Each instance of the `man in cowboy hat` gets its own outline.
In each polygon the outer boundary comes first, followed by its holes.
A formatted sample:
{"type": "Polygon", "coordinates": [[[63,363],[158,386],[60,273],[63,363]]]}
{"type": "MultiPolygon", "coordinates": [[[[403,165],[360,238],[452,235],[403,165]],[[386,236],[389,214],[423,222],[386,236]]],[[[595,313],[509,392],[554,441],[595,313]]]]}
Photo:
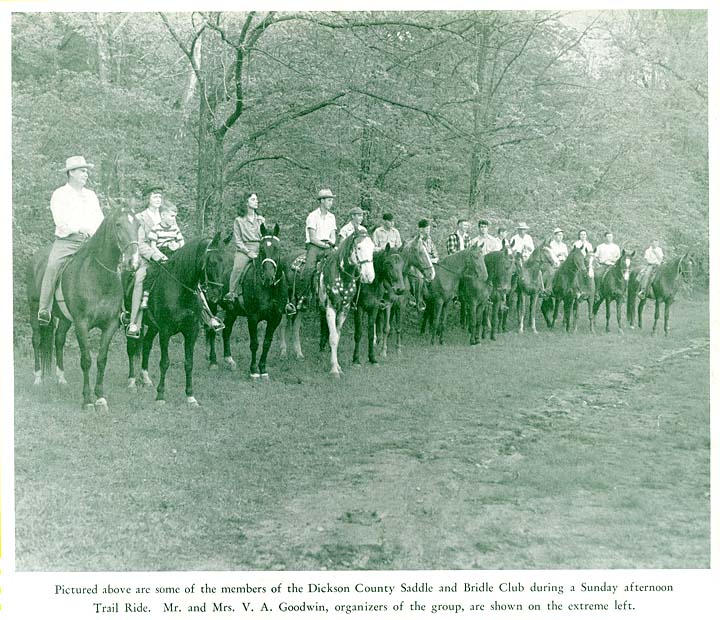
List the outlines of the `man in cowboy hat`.
{"type": "Polygon", "coordinates": [[[510,244],[513,251],[517,253],[520,253],[523,260],[527,260],[534,250],[534,243],[532,237],[527,232],[529,228],[525,222],[522,221],[517,224],[517,232],[510,240],[510,244]]]}
{"type": "Polygon", "coordinates": [[[338,234],[341,240],[349,236],[357,231],[361,231],[367,233],[367,229],[362,224],[364,212],[361,208],[356,206],[351,209],[349,213],[350,215],[350,219],[340,230],[338,234]]]}
{"type": "Polygon", "coordinates": [[[548,246],[555,263],[555,266],[558,267],[567,259],[568,253],[567,245],[563,241],[564,232],[561,228],[557,227],[553,231],[553,237],[548,246]]]}
{"type": "Polygon", "coordinates": [[[312,273],[319,259],[328,255],[335,246],[337,225],[334,214],[330,212],[335,196],[330,189],[321,189],[317,198],[319,206],[306,217],[306,258],[305,269],[312,273]]]}
{"type": "Polygon", "coordinates": [[[63,266],[89,237],[93,235],[104,219],[96,194],[85,187],[89,174],[94,165],[86,162],[84,156],[72,156],[67,159],[65,167],[61,171],[66,173],[67,183],[52,194],[50,206],[55,225],[55,238],[49,255],[47,267],[44,273],[41,288],[38,316],[38,323],[46,325],[50,323],[53,297],[59,275],[63,266]]]}

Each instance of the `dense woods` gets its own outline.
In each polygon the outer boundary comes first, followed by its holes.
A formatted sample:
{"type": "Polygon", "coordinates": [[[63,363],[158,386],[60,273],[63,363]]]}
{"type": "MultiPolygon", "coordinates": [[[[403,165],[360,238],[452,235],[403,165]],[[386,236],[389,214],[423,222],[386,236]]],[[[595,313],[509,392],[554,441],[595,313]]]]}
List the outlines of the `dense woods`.
{"type": "Polygon", "coordinates": [[[304,220],[319,187],[331,187],[338,196],[337,212],[343,223],[351,206],[362,205],[374,223],[385,210],[393,211],[402,234],[410,234],[420,216],[433,219],[436,239],[443,240],[459,217],[488,217],[499,224],[527,220],[535,236],[544,236],[557,224],[571,233],[583,225],[595,244],[608,227],[622,245],[641,250],[656,235],[670,254],[690,248],[708,265],[707,20],[705,11],[529,12],[432,12],[388,13],[30,13],[13,15],[12,66],[13,92],[13,215],[16,281],[28,255],[52,236],[49,194],[65,180],[59,170],[67,156],[80,153],[97,165],[90,182],[105,204],[116,198],[138,201],[143,184],[160,179],[180,209],[179,219],[189,237],[229,229],[241,191],[255,189],[268,221],[281,223],[283,237],[299,246],[304,220]]]}

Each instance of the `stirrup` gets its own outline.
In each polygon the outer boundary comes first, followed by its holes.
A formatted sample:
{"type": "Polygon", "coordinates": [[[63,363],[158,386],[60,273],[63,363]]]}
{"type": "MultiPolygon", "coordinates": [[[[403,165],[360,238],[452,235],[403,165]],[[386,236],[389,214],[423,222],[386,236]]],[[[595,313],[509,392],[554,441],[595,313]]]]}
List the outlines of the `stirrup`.
{"type": "Polygon", "coordinates": [[[417,303],[417,308],[419,312],[423,312],[425,311],[427,307],[425,303],[426,302],[420,301],[421,302],[417,303]]]}
{"type": "Polygon", "coordinates": [[[236,298],[236,294],[232,292],[229,292],[224,295],[223,300],[223,301],[232,303],[233,302],[234,302],[236,298]]]}
{"type": "Polygon", "coordinates": [[[285,307],[285,312],[288,316],[292,316],[296,314],[298,310],[295,306],[295,305],[290,302],[288,302],[285,307]]]}
{"type": "Polygon", "coordinates": [[[47,311],[39,311],[37,319],[40,325],[48,325],[51,323],[52,319],[51,313],[47,311]]]}
{"type": "Polygon", "coordinates": [[[217,333],[224,331],[225,326],[222,320],[217,317],[213,317],[208,323],[208,327],[217,333]],[[217,323],[213,326],[213,322],[217,323]]]}
{"type": "Polygon", "coordinates": [[[131,316],[129,311],[125,310],[123,310],[120,314],[120,324],[125,327],[128,327],[131,321],[131,316]]]}
{"type": "Polygon", "coordinates": [[[126,335],[127,338],[134,339],[139,339],[141,336],[141,329],[138,325],[134,324],[130,324],[131,325],[128,325],[125,331],[126,335]],[[136,330],[132,331],[129,329],[133,325],[136,327],[136,330]]]}

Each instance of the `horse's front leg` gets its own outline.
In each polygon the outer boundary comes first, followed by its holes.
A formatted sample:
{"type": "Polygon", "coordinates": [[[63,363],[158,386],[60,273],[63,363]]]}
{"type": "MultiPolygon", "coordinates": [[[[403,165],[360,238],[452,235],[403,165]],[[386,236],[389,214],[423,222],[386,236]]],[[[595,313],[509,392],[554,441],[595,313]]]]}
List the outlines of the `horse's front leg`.
{"type": "MultiPolygon", "coordinates": [[[[362,335],[362,315],[363,311],[361,307],[358,306],[353,312],[354,324],[354,339],[353,360],[353,364],[360,365],[360,347],[362,335]]],[[[371,329],[369,329],[369,337],[372,339],[371,329]]]]}
{"type": "Polygon", "coordinates": [[[156,400],[158,404],[163,405],[165,404],[165,384],[166,374],[170,364],[169,357],[169,347],[170,333],[161,331],[159,340],[160,344],[160,354],[161,354],[159,366],[160,370],[160,378],[158,384],[156,396],[156,400]]]}
{"type": "Polygon", "coordinates": [[[269,374],[266,369],[267,358],[271,347],[275,331],[280,323],[283,315],[279,313],[270,315],[266,322],[266,327],[263,342],[263,346],[259,362],[259,369],[261,378],[265,379],[269,379],[269,374]]]}
{"type": "Polygon", "coordinates": [[[67,383],[64,373],[64,348],[68,332],[71,326],[71,322],[63,318],[60,318],[55,333],[54,343],[56,355],[56,377],[59,385],[66,385],[67,383]]]}
{"type": "Polygon", "coordinates": [[[386,358],[388,353],[388,339],[390,334],[391,326],[392,303],[388,301],[388,305],[380,312],[379,319],[382,325],[381,332],[381,353],[382,357],[386,358]]]}
{"type": "Polygon", "coordinates": [[[216,346],[216,336],[215,331],[211,329],[205,328],[204,330],[205,332],[206,346],[208,350],[208,357],[209,365],[210,369],[218,369],[216,346]]]}
{"type": "MultiPolygon", "coordinates": [[[[642,317],[644,309],[646,303],[646,299],[644,297],[639,303],[637,307],[637,321],[638,329],[642,329],[642,317]]],[[[657,301],[654,302],[657,303],[657,301]]]]}
{"type": "MultiPolygon", "coordinates": [[[[517,311],[519,326],[518,330],[520,334],[524,334],[524,329],[526,306],[526,296],[522,292],[518,291],[516,307],[517,311]]],[[[530,303],[532,304],[532,295],[531,293],[530,303]]]]}
{"type": "Polygon", "coordinates": [[[259,345],[258,338],[258,321],[257,317],[248,316],[248,323],[249,343],[251,356],[250,369],[250,375],[251,379],[259,379],[260,375],[257,362],[257,350],[259,345]]]}
{"type": "Polygon", "coordinates": [[[188,406],[195,407],[200,406],[194,396],[193,389],[193,370],[194,350],[199,330],[199,324],[195,322],[187,331],[183,332],[184,344],[184,359],[185,381],[185,387],[186,401],[188,406]]]}
{"type": "Polygon", "coordinates": [[[669,335],[669,330],[670,308],[672,303],[672,299],[668,299],[665,303],[664,310],[664,333],[666,337],[669,335]]]}
{"type": "Polygon", "coordinates": [[[618,297],[615,301],[616,305],[616,318],[618,330],[619,333],[622,334],[624,333],[622,325],[622,313],[621,309],[622,303],[622,297],[618,297]]]}
{"type": "Polygon", "coordinates": [[[279,327],[279,336],[280,358],[283,359],[287,359],[287,331],[289,327],[289,322],[290,320],[288,314],[283,314],[281,320],[279,327]]]}
{"type": "Polygon", "coordinates": [[[330,346],[331,367],[330,372],[334,377],[338,378],[342,372],[337,357],[337,351],[339,340],[339,334],[337,322],[337,313],[334,307],[329,303],[327,303],[325,311],[325,317],[328,334],[328,339],[330,346]]]}
{"type": "Polygon", "coordinates": [[[108,353],[109,347],[113,336],[118,326],[117,319],[114,315],[102,330],[96,365],[96,380],[94,393],[96,397],[95,406],[96,410],[107,414],[108,410],[107,400],[104,396],[104,375],[107,363],[108,353]]]}
{"type": "Polygon", "coordinates": [[[226,314],[225,323],[222,336],[223,338],[223,358],[226,365],[232,370],[233,370],[238,366],[232,356],[231,347],[231,337],[234,324],[237,319],[237,312],[233,309],[229,309],[226,314]]]}
{"type": "Polygon", "coordinates": [[[537,335],[536,319],[537,307],[539,298],[539,294],[537,292],[530,294],[529,307],[529,321],[532,333],[537,335]]]}
{"type": "Polygon", "coordinates": [[[80,363],[83,374],[83,407],[87,409],[94,409],[94,405],[91,396],[89,373],[92,363],[92,361],[88,343],[89,329],[87,321],[80,321],[75,323],[75,329],[80,352],[80,363]]]}
{"type": "Polygon", "coordinates": [[[153,323],[149,323],[142,341],[142,350],[141,373],[142,382],[144,386],[152,386],[152,381],[149,375],[149,361],[150,355],[155,338],[158,333],[157,327],[153,323]]]}
{"type": "Polygon", "coordinates": [[[375,353],[375,347],[376,341],[374,337],[376,324],[378,315],[378,306],[374,305],[368,312],[368,359],[371,364],[378,364],[378,362],[375,353]]]}
{"type": "Polygon", "coordinates": [[[295,316],[293,320],[293,342],[296,359],[300,360],[304,360],[304,357],[301,346],[301,336],[302,316],[299,311],[295,316]]]}

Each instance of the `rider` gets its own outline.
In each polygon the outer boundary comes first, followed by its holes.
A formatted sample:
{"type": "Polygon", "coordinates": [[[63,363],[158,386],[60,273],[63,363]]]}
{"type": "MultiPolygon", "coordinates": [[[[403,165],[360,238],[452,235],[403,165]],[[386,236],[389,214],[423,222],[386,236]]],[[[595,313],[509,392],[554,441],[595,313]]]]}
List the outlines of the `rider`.
{"type": "Polygon", "coordinates": [[[394,221],[392,213],[384,213],[382,217],[382,225],[376,228],[372,236],[373,241],[375,245],[375,251],[377,252],[384,249],[389,242],[391,248],[397,248],[401,247],[402,243],[401,237],[399,232],[394,226],[394,221]]]}
{"type": "Polygon", "coordinates": [[[259,203],[257,194],[253,192],[245,192],[243,201],[239,207],[239,214],[234,221],[233,230],[233,236],[236,249],[234,263],[229,282],[229,290],[224,299],[231,302],[239,298],[242,294],[238,289],[238,285],[243,274],[250,262],[258,256],[261,239],[262,235],[260,231],[261,225],[265,223],[265,218],[257,213],[259,203]]]}
{"type": "Polygon", "coordinates": [[[658,267],[664,261],[664,254],[662,249],[659,245],[659,239],[652,239],[650,245],[646,250],[644,254],[645,265],[640,272],[639,277],[639,283],[638,298],[643,299],[647,294],[649,284],[658,267]]]}
{"type": "Polygon", "coordinates": [[[605,241],[597,246],[595,253],[595,259],[598,263],[598,267],[595,271],[595,276],[596,280],[601,279],[608,267],[615,265],[621,255],[621,251],[618,245],[613,242],[613,233],[609,232],[604,233],[605,241]]]}
{"type": "Polygon", "coordinates": [[[489,221],[486,219],[480,219],[478,223],[479,235],[473,238],[470,242],[470,246],[476,246],[482,244],[482,251],[483,255],[501,248],[501,243],[499,239],[488,232],[489,226],[489,221]]]}
{"type": "Polygon", "coordinates": [[[362,208],[356,206],[349,210],[350,220],[339,230],[338,235],[341,240],[346,238],[353,234],[354,232],[359,231],[367,233],[367,229],[362,224],[364,216],[364,212],[362,208]]]}
{"type": "MultiPolygon", "coordinates": [[[[139,251],[142,258],[140,266],[135,274],[132,296],[130,322],[126,329],[126,337],[135,339],[140,338],[142,331],[142,317],[141,306],[144,295],[144,283],[150,261],[157,263],[165,263],[169,258],[157,246],[153,246],[150,235],[153,230],[161,223],[160,212],[160,207],[163,202],[163,187],[157,184],[147,187],[143,193],[148,199],[148,207],[136,216],[140,223],[138,242],[139,242],[139,251]]],[[[214,330],[221,330],[224,326],[221,320],[214,316],[210,310],[206,299],[198,283],[197,296],[202,308],[202,318],[206,325],[214,330]]]]}
{"type": "Polygon", "coordinates": [[[55,225],[55,239],[52,246],[42,281],[39,304],[38,322],[43,325],[50,324],[53,298],[58,278],[62,268],[88,238],[94,234],[104,218],[97,196],[93,191],[85,188],[88,178],[88,170],[93,168],[94,164],[87,163],[82,155],[67,158],[64,170],[67,176],[67,184],[55,190],[51,198],[50,207],[55,225]]]}
{"type": "Polygon", "coordinates": [[[525,222],[522,221],[517,224],[517,232],[510,240],[510,245],[515,253],[520,253],[523,261],[526,261],[535,249],[533,239],[527,232],[529,228],[525,222]]]}
{"type": "Polygon", "coordinates": [[[466,248],[470,242],[470,238],[468,232],[470,225],[468,220],[464,219],[459,219],[457,222],[457,227],[455,231],[449,235],[446,243],[447,255],[451,255],[466,248]]]}
{"type": "MultiPolygon", "coordinates": [[[[418,223],[418,235],[425,249],[432,264],[437,264],[439,260],[438,252],[430,235],[430,222],[426,219],[421,219],[418,223]]],[[[413,272],[417,279],[416,299],[417,307],[421,312],[426,308],[423,300],[424,286],[424,277],[420,271],[413,268],[413,272]]]]}
{"type": "Polygon", "coordinates": [[[553,237],[548,246],[556,267],[558,267],[568,258],[568,250],[567,246],[563,241],[564,234],[562,228],[556,227],[553,231],[553,237]]]}
{"type": "Polygon", "coordinates": [[[583,250],[588,255],[592,254],[594,250],[592,244],[588,240],[588,235],[586,229],[581,229],[578,233],[578,239],[573,242],[573,247],[579,248],[583,250]]]}

